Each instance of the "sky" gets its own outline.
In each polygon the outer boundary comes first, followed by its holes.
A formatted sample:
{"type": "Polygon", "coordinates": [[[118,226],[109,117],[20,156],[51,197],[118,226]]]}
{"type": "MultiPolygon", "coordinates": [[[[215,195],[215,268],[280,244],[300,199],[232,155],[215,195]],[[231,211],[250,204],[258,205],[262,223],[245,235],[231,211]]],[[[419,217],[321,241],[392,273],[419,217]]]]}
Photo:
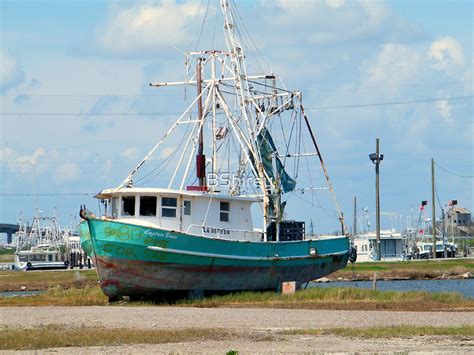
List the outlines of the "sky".
{"type": "MultiPolygon", "coordinates": [[[[474,207],[473,192],[473,5],[472,1],[263,0],[259,1],[234,1],[256,48],[245,53],[255,69],[278,73],[288,87],[300,90],[342,209],[351,227],[354,195],[358,200],[358,216],[366,207],[370,215],[375,210],[374,167],[367,155],[375,151],[375,139],[379,138],[384,159],[381,165],[381,210],[402,216],[402,222],[417,212],[421,200],[431,200],[431,157],[436,161],[435,173],[439,200],[444,207],[451,198],[472,211],[474,207]]],[[[103,189],[117,186],[156,142],[184,107],[181,88],[158,92],[147,84],[151,81],[184,80],[183,51],[199,49],[223,49],[222,18],[216,1],[91,1],[1,0],[0,5],[1,20],[0,27],[0,223],[15,223],[20,216],[32,218],[36,206],[46,215],[57,213],[63,226],[74,225],[81,203],[97,211],[98,203],[90,195],[103,189]]],[[[314,212],[314,222],[319,233],[335,230],[324,214],[314,212]]],[[[298,202],[292,207],[295,214],[313,220],[306,205],[298,202]]]]}

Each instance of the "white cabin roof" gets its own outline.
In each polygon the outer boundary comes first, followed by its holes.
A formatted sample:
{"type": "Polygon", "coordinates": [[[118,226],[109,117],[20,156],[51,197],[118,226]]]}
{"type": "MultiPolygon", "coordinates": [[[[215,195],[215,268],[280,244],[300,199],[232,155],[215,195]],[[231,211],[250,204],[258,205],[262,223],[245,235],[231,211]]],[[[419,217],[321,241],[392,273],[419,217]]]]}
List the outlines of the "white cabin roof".
{"type": "Polygon", "coordinates": [[[116,188],[103,190],[94,197],[101,199],[107,199],[114,196],[129,195],[177,195],[195,197],[211,198],[222,200],[235,200],[253,202],[262,202],[262,197],[257,195],[250,195],[232,196],[210,191],[189,191],[161,188],[153,188],[133,187],[129,188],[125,187],[126,188],[116,188]]]}

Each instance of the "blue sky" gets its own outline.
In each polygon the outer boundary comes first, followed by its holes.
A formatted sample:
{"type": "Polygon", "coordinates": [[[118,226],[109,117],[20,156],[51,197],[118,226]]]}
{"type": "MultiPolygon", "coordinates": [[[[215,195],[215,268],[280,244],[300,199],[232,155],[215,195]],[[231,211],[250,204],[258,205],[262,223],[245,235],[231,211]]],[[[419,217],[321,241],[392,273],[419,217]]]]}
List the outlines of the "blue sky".
{"type": "MultiPolygon", "coordinates": [[[[440,166],[462,175],[473,176],[473,5],[471,1],[365,1],[345,0],[263,1],[238,1],[239,11],[270,68],[281,75],[288,87],[301,90],[339,199],[346,216],[351,221],[353,196],[358,196],[359,206],[374,210],[374,171],[367,155],[375,150],[375,138],[379,137],[385,158],[381,168],[381,209],[407,215],[423,200],[430,200],[430,158],[434,158],[440,166]],[[418,101],[433,98],[446,100],[376,106],[370,104],[418,101]],[[368,105],[348,108],[339,106],[368,105]]],[[[159,138],[164,127],[170,124],[174,116],[120,115],[93,116],[89,114],[175,112],[183,109],[182,90],[154,91],[147,84],[152,80],[183,80],[183,57],[173,46],[183,50],[194,49],[208,1],[2,1],[0,33],[1,56],[0,177],[0,222],[15,222],[21,212],[28,218],[34,213],[32,192],[36,181],[39,208],[50,215],[56,205],[63,225],[71,224],[81,203],[97,210],[97,202],[88,196],[67,194],[96,192],[103,188],[115,186],[159,138]],[[44,196],[53,193],[65,196],[44,196]]],[[[464,206],[473,210],[473,179],[455,176],[437,168],[438,193],[442,203],[455,198],[464,206]]],[[[199,47],[222,47],[222,29],[215,5],[212,0],[199,47]]],[[[336,228],[315,211],[314,221],[318,231],[330,231],[336,228]]],[[[305,219],[312,218],[305,207],[297,206],[292,211],[305,219]]],[[[259,53],[247,52],[250,60],[259,53]]]]}

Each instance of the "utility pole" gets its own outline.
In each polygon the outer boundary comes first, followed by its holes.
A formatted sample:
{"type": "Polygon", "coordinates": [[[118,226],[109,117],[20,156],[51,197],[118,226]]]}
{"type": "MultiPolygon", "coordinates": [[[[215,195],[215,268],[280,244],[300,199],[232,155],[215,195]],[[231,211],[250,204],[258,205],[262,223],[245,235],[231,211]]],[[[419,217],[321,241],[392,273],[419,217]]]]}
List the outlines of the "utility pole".
{"type": "Polygon", "coordinates": [[[379,137],[376,140],[376,153],[369,154],[370,160],[375,164],[376,182],[376,244],[377,260],[379,261],[381,260],[380,245],[380,212],[379,179],[379,166],[383,158],[383,154],[380,154],[379,145],[379,137]]]}
{"type": "Polygon", "coordinates": [[[431,162],[431,175],[432,195],[432,227],[433,247],[433,259],[437,258],[436,257],[436,215],[435,211],[436,207],[435,202],[435,175],[434,160],[432,157],[431,162]]]}

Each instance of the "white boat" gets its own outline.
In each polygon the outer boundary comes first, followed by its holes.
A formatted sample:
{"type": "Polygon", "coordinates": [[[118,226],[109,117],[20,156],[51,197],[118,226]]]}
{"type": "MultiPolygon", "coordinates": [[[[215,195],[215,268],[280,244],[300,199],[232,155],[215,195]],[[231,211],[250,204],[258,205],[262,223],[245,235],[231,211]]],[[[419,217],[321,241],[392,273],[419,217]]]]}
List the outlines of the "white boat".
{"type": "Polygon", "coordinates": [[[49,269],[65,269],[69,266],[69,262],[64,258],[64,254],[59,247],[54,245],[42,244],[43,245],[33,246],[27,250],[22,250],[15,253],[15,268],[22,270],[49,269]]]}
{"type": "MultiPolygon", "coordinates": [[[[415,259],[427,259],[432,258],[433,243],[428,236],[424,240],[416,242],[415,246],[410,249],[409,257],[415,259]]],[[[447,241],[438,240],[436,243],[436,258],[451,258],[455,257],[458,251],[458,248],[456,244],[447,241]]]]}
{"type": "MultiPolygon", "coordinates": [[[[406,244],[405,239],[401,234],[401,233],[393,229],[380,231],[380,243],[381,261],[399,261],[405,259],[406,244]]],[[[362,262],[377,261],[376,248],[377,239],[376,238],[376,231],[371,231],[355,236],[353,240],[357,251],[357,261],[362,262]]]]}
{"type": "Polygon", "coordinates": [[[15,237],[15,241],[16,247],[14,268],[21,270],[46,269],[66,269],[69,265],[67,258],[67,241],[66,236],[60,228],[57,221],[56,217],[44,217],[37,211],[30,227],[21,219],[19,224],[20,228],[15,237]]]}

